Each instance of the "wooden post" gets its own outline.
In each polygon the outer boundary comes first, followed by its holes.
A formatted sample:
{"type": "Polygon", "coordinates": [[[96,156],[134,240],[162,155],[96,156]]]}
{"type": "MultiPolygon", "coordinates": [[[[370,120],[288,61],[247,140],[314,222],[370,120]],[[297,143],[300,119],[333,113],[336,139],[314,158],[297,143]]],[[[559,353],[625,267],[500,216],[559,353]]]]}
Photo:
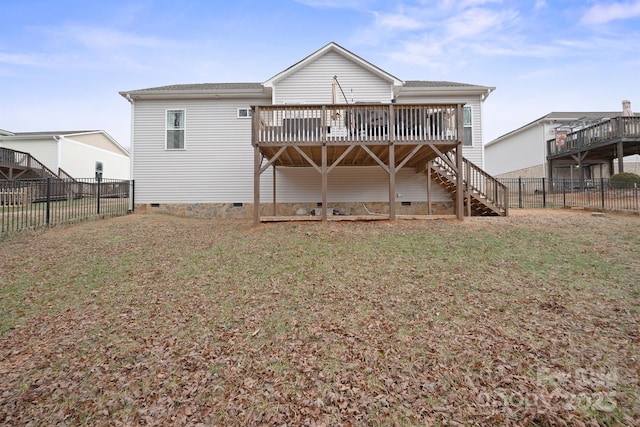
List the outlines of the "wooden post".
{"type": "Polygon", "coordinates": [[[260,178],[261,156],[260,150],[257,144],[255,144],[254,149],[254,226],[258,226],[260,223],[260,178]]]}
{"type": "Polygon", "coordinates": [[[252,124],[251,133],[252,143],[254,147],[254,226],[258,226],[260,223],[260,183],[261,155],[258,142],[259,142],[259,132],[258,127],[260,112],[260,107],[252,107],[252,124]]]}
{"type": "Polygon", "coordinates": [[[322,150],[322,163],[321,167],[322,175],[322,222],[327,222],[327,194],[328,180],[327,157],[327,146],[323,143],[321,150],[322,150]]]}
{"type": "Polygon", "coordinates": [[[457,220],[464,220],[464,199],[463,188],[464,184],[462,167],[463,169],[462,154],[462,142],[458,142],[456,150],[456,167],[457,171],[456,178],[456,208],[457,220]]]}
{"type": "Polygon", "coordinates": [[[393,221],[396,219],[395,200],[395,180],[396,176],[395,163],[395,147],[392,142],[389,146],[389,220],[393,221]]]}
{"type": "Polygon", "coordinates": [[[431,189],[432,181],[431,173],[432,167],[432,161],[428,161],[427,164],[427,199],[428,215],[432,215],[431,189]]]}
{"type": "MultiPolygon", "coordinates": [[[[471,172],[470,165],[467,161],[466,166],[466,182],[467,202],[467,216],[471,217],[471,181],[470,176],[471,172]]],[[[497,190],[496,192],[493,194],[497,194],[497,190]]]]}
{"type": "Polygon", "coordinates": [[[624,161],[623,163],[624,152],[623,143],[621,139],[617,144],[618,167],[618,173],[623,173],[624,171],[624,161]]]}
{"type": "Polygon", "coordinates": [[[276,201],[277,203],[276,190],[276,166],[274,162],[272,169],[273,177],[273,207],[272,212],[273,210],[273,216],[277,216],[277,208],[276,201]]]}

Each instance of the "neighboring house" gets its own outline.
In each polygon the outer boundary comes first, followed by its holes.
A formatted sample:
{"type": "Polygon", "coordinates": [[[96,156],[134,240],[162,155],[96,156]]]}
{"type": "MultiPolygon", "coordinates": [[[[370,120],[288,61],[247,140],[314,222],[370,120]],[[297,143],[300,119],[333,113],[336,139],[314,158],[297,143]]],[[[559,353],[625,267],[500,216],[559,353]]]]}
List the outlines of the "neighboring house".
{"type": "MultiPolygon", "coordinates": [[[[283,135],[330,135],[326,138],[354,138],[355,117],[350,124],[345,125],[359,104],[367,113],[376,109],[377,118],[385,120],[384,131],[388,138],[389,111],[404,105],[441,104],[460,106],[460,127],[451,131],[464,130],[460,139],[464,156],[479,167],[484,164],[482,133],[482,103],[495,88],[468,84],[436,81],[403,81],[334,43],[330,43],[289,68],[261,83],[219,83],[183,84],[119,92],[132,105],[132,177],[136,183],[136,204],[140,207],[153,207],[200,216],[247,216],[257,200],[274,200],[280,213],[292,215],[311,214],[324,200],[337,211],[353,215],[385,209],[381,204],[390,198],[389,173],[377,163],[362,165],[358,159],[345,157],[327,176],[325,188],[318,172],[322,168],[297,163],[295,159],[315,159],[308,144],[300,140],[297,155],[288,151],[269,167],[259,173],[255,169],[257,132],[264,129],[266,116],[252,117],[253,112],[261,110],[271,118],[281,113],[274,110],[266,112],[267,106],[277,106],[286,109],[269,128],[283,135]],[[322,111],[325,115],[311,117],[314,111],[322,111]],[[253,188],[259,188],[258,198],[253,188]]],[[[427,202],[450,214],[454,208],[452,192],[434,183],[427,196],[429,179],[422,163],[422,169],[406,167],[394,175],[394,195],[402,213],[421,213],[427,202]]],[[[453,117],[434,112],[421,126],[435,126],[435,113],[443,123],[453,117]]],[[[332,154],[341,148],[333,146],[332,154]]]]}
{"type": "Polygon", "coordinates": [[[116,179],[130,179],[131,172],[129,152],[104,131],[92,130],[90,131],[17,132],[0,131],[0,147],[27,153],[54,173],[62,177],[83,178],[95,178],[96,165],[101,164],[103,172],[103,178],[116,179]]]}
{"type": "MultiPolygon", "coordinates": [[[[556,129],[569,133],[605,122],[610,119],[621,116],[622,112],[552,112],[494,140],[485,145],[485,168],[488,173],[498,178],[549,178],[548,158],[548,141],[556,139],[556,129]]],[[[583,177],[577,170],[577,161],[561,162],[554,163],[552,174],[554,179],[597,179],[601,177],[608,177],[617,172],[619,168],[618,162],[613,162],[611,158],[601,158],[583,163],[583,177]]],[[[624,158],[624,170],[628,172],[640,172],[640,165],[637,154],[624,158]]]]}

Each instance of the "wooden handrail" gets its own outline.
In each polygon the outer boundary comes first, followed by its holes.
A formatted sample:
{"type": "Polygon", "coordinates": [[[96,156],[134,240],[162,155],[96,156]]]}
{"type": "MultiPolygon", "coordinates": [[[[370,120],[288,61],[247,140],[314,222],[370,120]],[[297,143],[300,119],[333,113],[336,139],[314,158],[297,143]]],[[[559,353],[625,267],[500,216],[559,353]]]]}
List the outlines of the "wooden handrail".
{"type": "MultiPolygon", "coordinates": [[[[508,214],[508,187],[487,173],[468,159],[463,158],[463,166],[462,170],[463,178],[463,191],[472,193],[467,196],[475,196],[488,202],[496,209],[501,210],[508,214]]],[[[455,169],[451,167],[451,163],[439,158],[434,159],[434,163],[446,174],[455,177],[457,173],[455,169]]],[[[456,182],[453,178],[450,182],[456,182]]]]}
{"type": "Polygon", "coordinates": [[[436,142],[457,143],[458,104],[341,104],[323,105],[277,105],[253,107],[252,119],[254,124],[254,145],[314,145],[325,144],[342,145],[356,143],[405,143],[436,142]]]}
{"type": "Polygon", "coordinates": [[[0,147],[0,166],[11,167],[16,167],[34,170],[43,178],[58,178],[58,175],[52,171],[36,159],[29,153],[5,148],[0,147]]]}

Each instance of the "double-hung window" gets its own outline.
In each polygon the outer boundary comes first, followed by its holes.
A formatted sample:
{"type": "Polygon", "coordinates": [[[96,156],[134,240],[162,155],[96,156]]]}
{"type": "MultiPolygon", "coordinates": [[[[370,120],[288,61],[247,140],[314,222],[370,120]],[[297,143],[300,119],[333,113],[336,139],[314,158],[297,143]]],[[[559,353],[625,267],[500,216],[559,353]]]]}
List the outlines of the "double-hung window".
{"type": "Polygon", "coordinates": [[[465,106],[463,109],[463,124],[464,128],[463,137],[463,146],[473,146],[472,135],[472,108],[465,106]]]}
{"type": "Polygon", "coordinates": [[[167,110],[166,115],[166,150],[185,149],[185,110],[167,110]]]}

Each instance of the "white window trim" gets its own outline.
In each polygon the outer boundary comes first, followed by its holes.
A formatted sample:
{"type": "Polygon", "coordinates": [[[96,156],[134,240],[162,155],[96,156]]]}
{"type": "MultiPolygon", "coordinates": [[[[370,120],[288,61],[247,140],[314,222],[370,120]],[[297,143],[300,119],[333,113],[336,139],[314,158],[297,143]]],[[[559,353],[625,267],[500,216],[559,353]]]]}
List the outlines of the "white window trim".
{"type": "Polygon", "coordinates": [[[252,115],[252,111],[250,107],[244,107],[242,108],[238,108],[237,111],[237,118],[244,119],[251,119],[252,115]],[[246,111],[246,115],[241,115],[241,111],[246,111]]]}
{"type": "Polygon", "coordinates": [[[473,108],[470,106],[463,106],[463,128],[468,128],[470,129],[470,133],[471,141],[470,145],[462,145],[468,147],[472,147],[474,146],[474,142],[473,121],[473,108]],[[470,123],[467,127],[464,122],[464,109],[468,109],[470,112],[469,119],[470,117],[470,123]]]}
{"type": "Polygon", "coordinates": [[[182,151],[186,150],[186,126],[187,128],[186,121],[186,109],[182,108],[169,108],[165,110],[164,118],[165,128],[164,137],[165,141],[165,151],[182,151]],[[177,130],[175,129],[169,129],[167,125],[167,116],[170,111],[182,111],[183,119],[183,125],[181,130],[183,131],[184,140],[182,148],[169,148],[168,145],[167,135],[169,130],[177,130]]]}

